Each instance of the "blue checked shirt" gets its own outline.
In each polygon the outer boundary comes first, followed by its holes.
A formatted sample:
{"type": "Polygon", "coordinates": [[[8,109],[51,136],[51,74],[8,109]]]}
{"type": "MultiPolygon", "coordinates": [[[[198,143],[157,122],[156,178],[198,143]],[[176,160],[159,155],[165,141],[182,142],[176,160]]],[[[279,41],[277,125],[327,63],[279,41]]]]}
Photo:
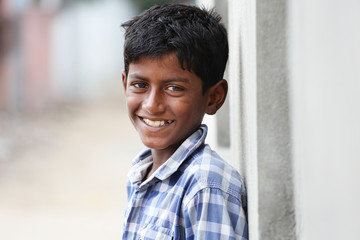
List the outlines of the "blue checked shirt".
{"type": "Polygon", "coordinates": [[[248,228],[246,216],[246,191],[239,173],[222,159],[204,143],[207,132],[207,125],[203,125],[190,136],[165,163],[154,172],[151,177],[142,182],[152,162],[151,150],[147,149],[137,156],[133,162],[133,166],[128,175],[129,179],[127,188],[128,192],[128,205],[125,214],[123,239],[141,239],[145,240],[174,239],[223,240],[248,239],[248,228]]]}

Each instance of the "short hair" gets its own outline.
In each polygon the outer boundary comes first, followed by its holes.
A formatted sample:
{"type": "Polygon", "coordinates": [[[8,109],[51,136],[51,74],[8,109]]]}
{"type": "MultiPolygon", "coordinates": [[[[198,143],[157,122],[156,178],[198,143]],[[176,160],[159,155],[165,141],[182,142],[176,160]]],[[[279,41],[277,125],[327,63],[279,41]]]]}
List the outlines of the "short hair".
{"type": "Polygon", "coordinates": [[[155,58],[159,58],[167,54],[175,53],[179,61],[181,68],[195,73],[203,81],[203,92],[220,81],[223,77],[228,57],[228,48],[227,31],[221,22],[221,16],[212,10],[201,9],[197,7],[179,4],[166,4],[153,6],[139,15],[121,25],[125,29],[124,60],[125,73],[128,74],[129,64],[135,62],[143,57],[155,58]]]}

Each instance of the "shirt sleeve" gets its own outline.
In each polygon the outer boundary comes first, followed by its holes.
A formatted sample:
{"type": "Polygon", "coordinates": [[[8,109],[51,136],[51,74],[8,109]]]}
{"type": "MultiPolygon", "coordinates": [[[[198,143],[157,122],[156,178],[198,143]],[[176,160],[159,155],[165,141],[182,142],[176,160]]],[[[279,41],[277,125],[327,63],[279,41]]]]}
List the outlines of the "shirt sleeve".
{"type": "Polygon", "coordinates": [[[241,199],[239,199],[231,195],[226,193],[219,189],[205,188],[197,193],[187,204],[184,211],[185,236],[187,240],[194,239],[198,240],[202,239],[213,240],[236,240],[243,240],[248,239],[248,226],[246,218],[246,203],[242,203],[241,199]]]}

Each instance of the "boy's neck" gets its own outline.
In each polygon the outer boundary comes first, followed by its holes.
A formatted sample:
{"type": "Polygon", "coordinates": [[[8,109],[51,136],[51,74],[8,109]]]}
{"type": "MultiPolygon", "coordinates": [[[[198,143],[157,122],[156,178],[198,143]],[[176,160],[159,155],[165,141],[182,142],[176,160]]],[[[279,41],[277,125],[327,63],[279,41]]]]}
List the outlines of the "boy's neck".
{"type": "Polygon", "coordinates": [[[166,151],[155,149],[151,149],[152,156],[153,160],[153,164],[151,165],[151,169],[149,170],[145,179],[149,178],[157,169],[167,161],[176,150],[169,152],[171,151],[166,151]]]}

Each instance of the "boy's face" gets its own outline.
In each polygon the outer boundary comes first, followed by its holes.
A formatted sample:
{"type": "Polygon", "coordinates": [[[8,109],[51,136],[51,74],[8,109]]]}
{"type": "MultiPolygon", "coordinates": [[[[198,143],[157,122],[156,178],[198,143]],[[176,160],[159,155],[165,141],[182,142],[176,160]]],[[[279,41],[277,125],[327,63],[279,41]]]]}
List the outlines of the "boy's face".
{"type": "Polygon", "coordinates": [[[142,58],[136,62],[129,65],[128,77],[123,72],[123,80],[129,116],[132,122],[139,134],[144,145],[154,150],[168,151],[168,154],[172,154],[181,144],[190,135],[200,126],[209,101],[209,94],[207,90],[203,95],[202,88],[202,80],[195,74],[181,68],[178,60],[175,54],[169,54],[159,58],[154,59],[148,58],[142,58]]]}

